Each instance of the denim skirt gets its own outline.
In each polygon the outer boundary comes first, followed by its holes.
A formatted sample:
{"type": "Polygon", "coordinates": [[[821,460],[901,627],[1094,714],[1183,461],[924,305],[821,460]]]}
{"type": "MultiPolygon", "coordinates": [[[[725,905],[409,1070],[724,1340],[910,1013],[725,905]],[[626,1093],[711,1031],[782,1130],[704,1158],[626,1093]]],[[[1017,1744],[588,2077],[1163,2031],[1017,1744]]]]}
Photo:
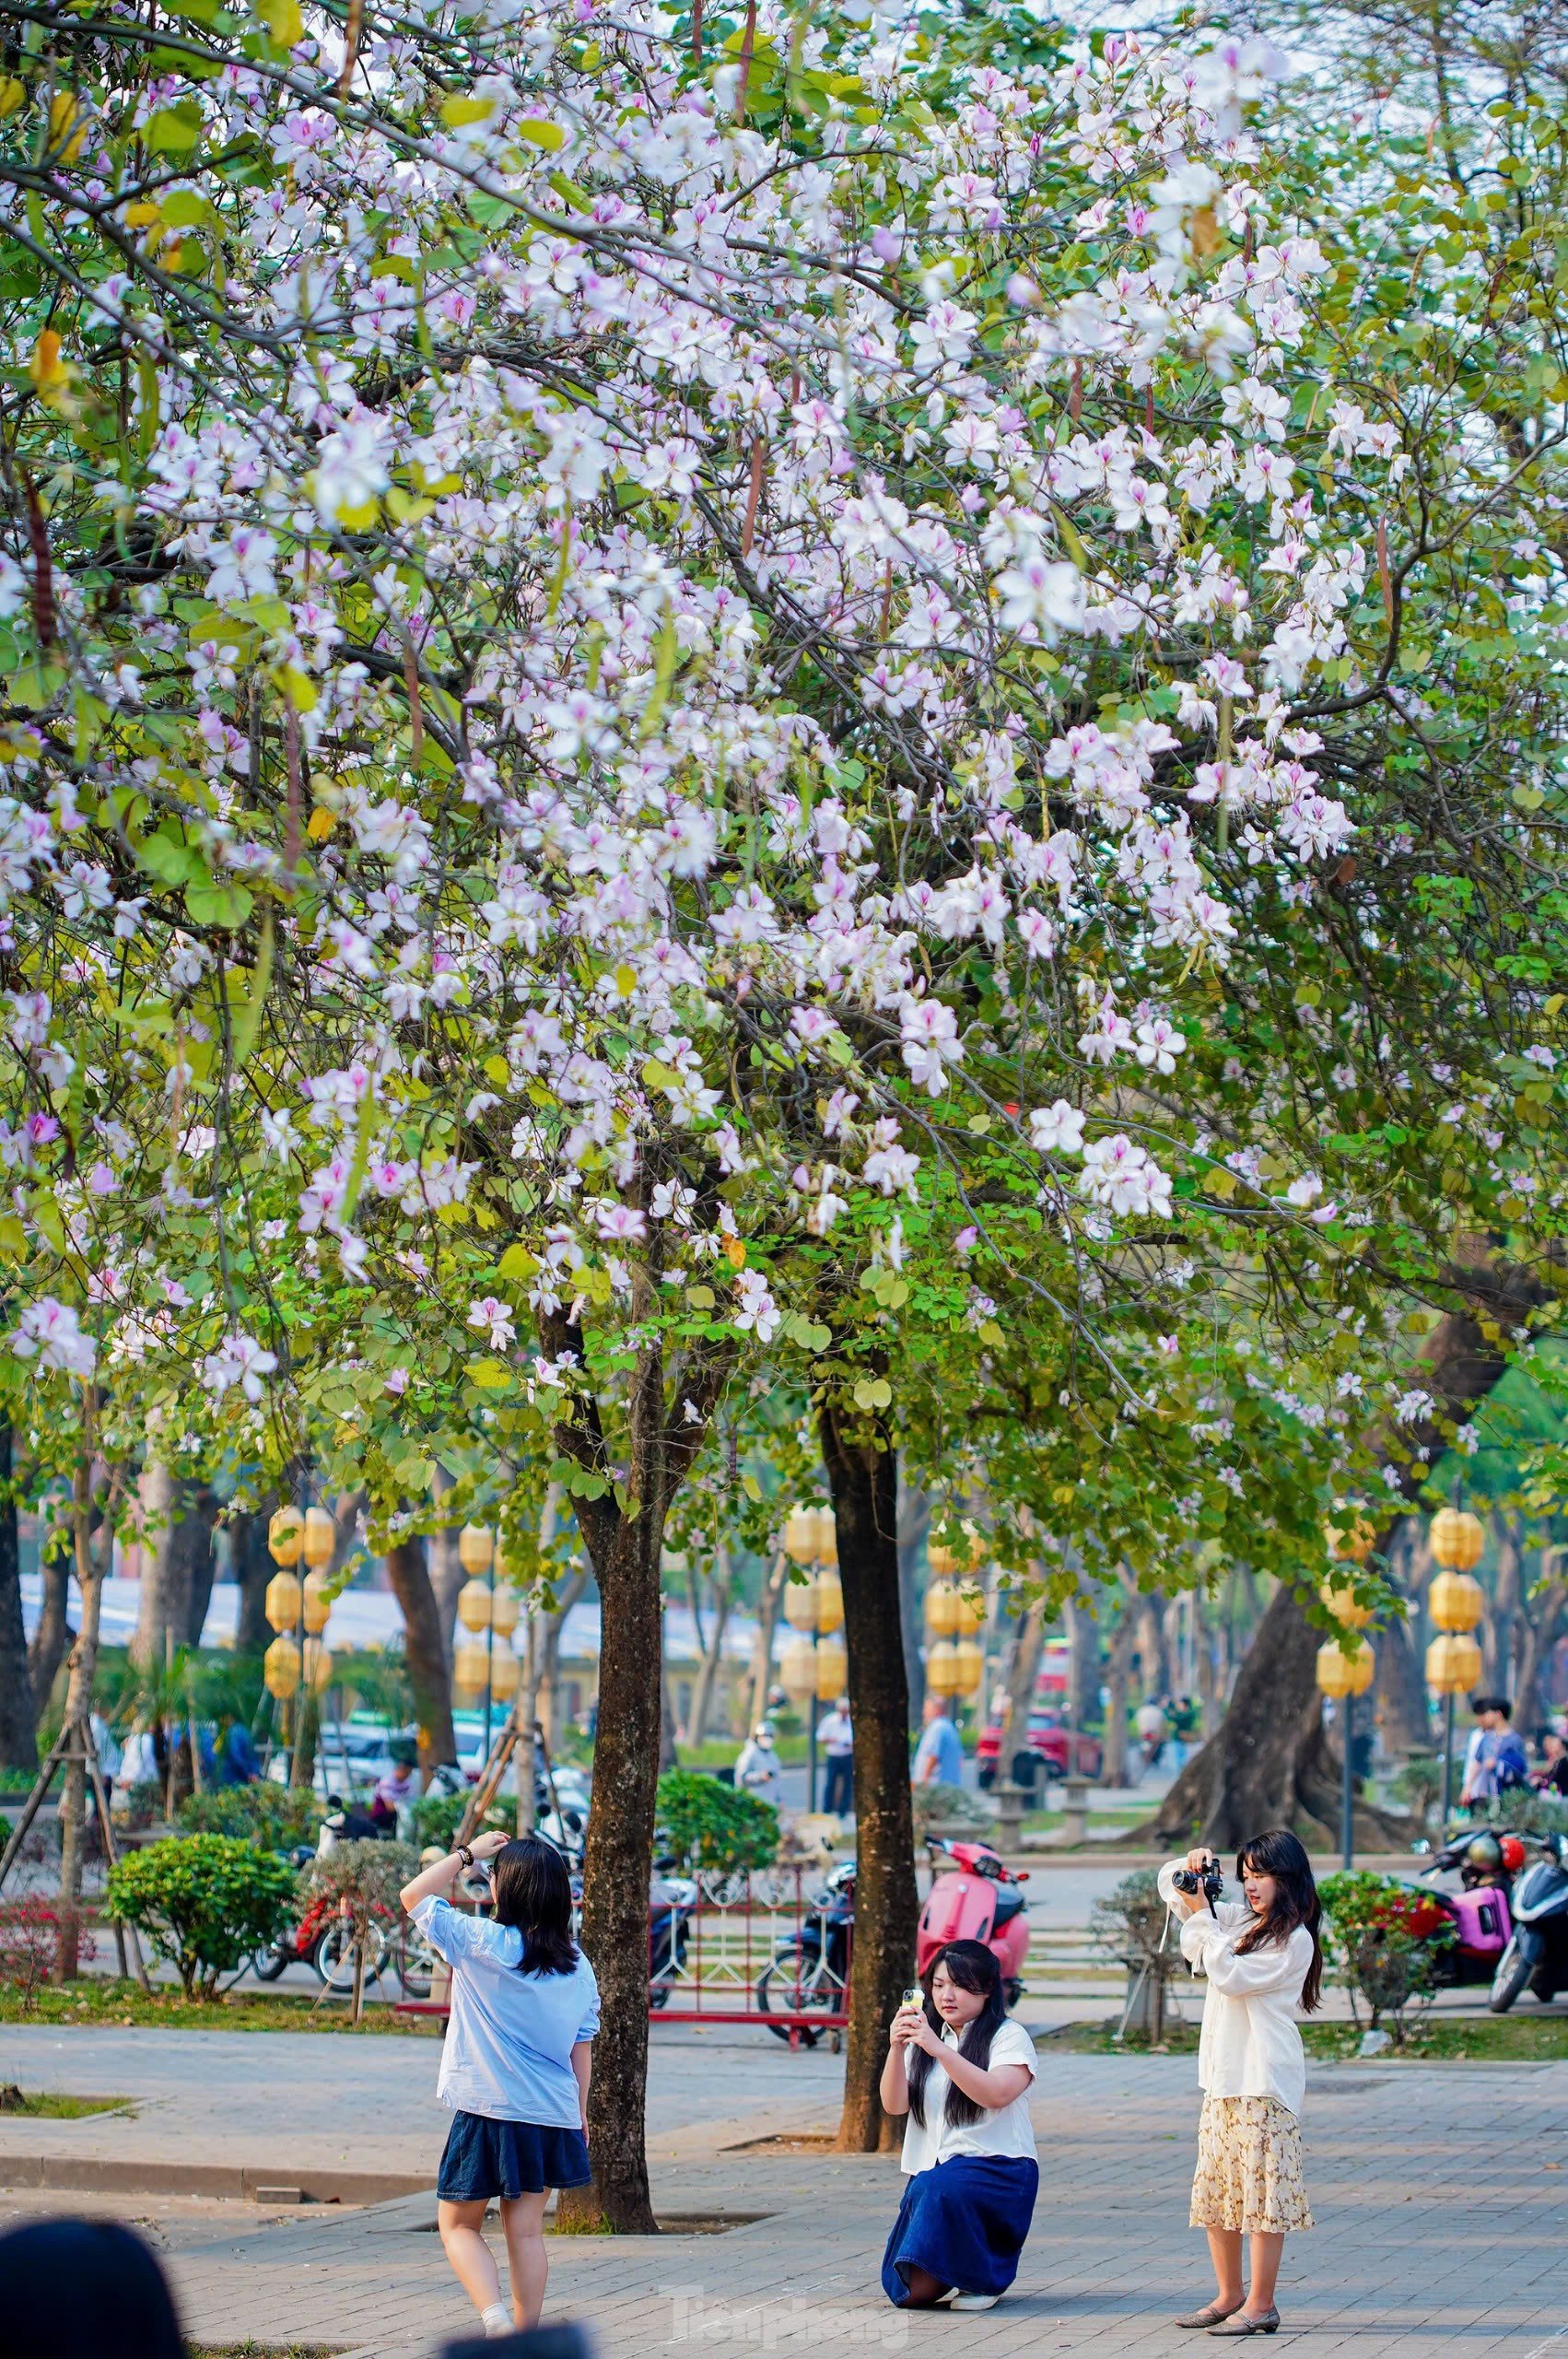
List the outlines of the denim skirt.
{"type": "Polygon", "coordinates": [[[437,2196],[451,2202],[502,2199],[588,2184],[591,2177],[587,2142],[580,2130],[486,2118],[460,2109],[454,2112],[439,2168],[437,2196]]]}
{"type": "Polygon", "coordinates": [[[1012,2283],[1032,2218],[1038,2187],[1038,2164],[1031,2158],[957,2155],[910,2177],[883,2258],[882,2282],[890,2302],[906,2303],[910,2270],[919,2268],[944,2285],[977,2294],[1001,2294],[1012,2283]]]}

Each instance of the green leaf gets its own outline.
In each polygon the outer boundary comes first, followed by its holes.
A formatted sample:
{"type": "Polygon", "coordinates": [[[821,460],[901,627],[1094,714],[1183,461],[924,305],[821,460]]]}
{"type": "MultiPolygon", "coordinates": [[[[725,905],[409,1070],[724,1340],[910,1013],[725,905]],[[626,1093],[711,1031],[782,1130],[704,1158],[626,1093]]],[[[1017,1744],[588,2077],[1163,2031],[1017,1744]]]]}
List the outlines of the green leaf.
{"type": "Polygon", "coordinates": [[[512,1381],[513,1371],[508,1364],[494,1356],[488,1356],[468,1364],[465,1372],[472,1382],[481,1390],[497,1391],[507,1389],[512,1381]]]}
{"type": "Polygon", "coordinates": [[[521,121],[517,126],[518,133],[523,139],[547,152],[555,153],[566,145],[568,134],[559,125],[544,119],[528,118],[521,121]]]}
{"type": "Polygon", "coordinates": [[[184,898],[190,916],[195,923],[236,930],[246,922],[253,909],[253,896],[243,886],[209,883],[186,886],[184,898]]]}
{"type": "Polygon", "coordinates": [[[198,144],[204,129],[204,116],[201,107],[193,100],[184,100],[169,108],[159,109],[151,118],[142,135],[149,154],[182,155],[190,153],[198,144]]]}

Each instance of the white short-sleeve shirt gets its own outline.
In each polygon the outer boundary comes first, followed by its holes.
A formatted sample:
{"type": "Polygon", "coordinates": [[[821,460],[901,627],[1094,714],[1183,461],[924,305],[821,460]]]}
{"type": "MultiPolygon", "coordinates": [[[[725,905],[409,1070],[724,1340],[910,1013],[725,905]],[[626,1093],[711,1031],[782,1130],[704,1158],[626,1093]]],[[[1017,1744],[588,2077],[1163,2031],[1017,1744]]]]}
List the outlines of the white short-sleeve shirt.
{"type": "MultiPolygon", "coordinates": [[[[925,2085],[925,2124],[907,2117],[901,2164],[904,2174],[910,2177],[960,2154],[1036,2160],[1036,2145],[1029,2111],[1030,2085],[1007,2106],[983,2110],[976,2122],[951,2126],[946,2120],[947,2099],[953,2084],[940,2061],[933,2057],[925,2085]]],[[[998,2028],[992,2040],[987,2069],[1020,2064],[1026,2067],[1032,2083],[1037,2069],[1036,2050],[1029,2033],[1020,2025],[1010,2020],[998,2028]]],[[[950,2028],[942,2031],[943,2047],[956,2050],[961,2041],[950,2028]]]]}

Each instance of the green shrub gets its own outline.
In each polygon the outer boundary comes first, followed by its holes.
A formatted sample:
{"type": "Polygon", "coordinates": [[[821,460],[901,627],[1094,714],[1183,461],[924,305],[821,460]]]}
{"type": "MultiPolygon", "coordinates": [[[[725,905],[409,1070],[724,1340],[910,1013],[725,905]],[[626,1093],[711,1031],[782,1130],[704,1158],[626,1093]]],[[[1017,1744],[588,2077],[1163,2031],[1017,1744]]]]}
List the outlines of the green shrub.
{"type": "Polygon", "coordinates": [[[249,1841],[209,1832],[164,1838],[123,1858],[108,1872],[107,1912],[112,1920],[133,1924],[179,1972],[186,1998],[212,1995],[220,1974],[237,1969],[253,1951],[275,1941],[291,1922],[297,1904],[297,1874],[286,1860],[249,1841]]]}
{"type": "MultiPolygon", "coordinates": [[[[419,1848],[439,1846],[443,1852],[451,1853],[467,1804],[468,1795],[430,1792],[419,1798],[413,1806],[414,1840],[419,1848]]],[[[512,1836],[516,1828],[515,1802],[498,1797],[475,1830],[495,1829],[512,1836]]]]}
{"type": "Polygon", "coordinates": [[[400,1892],[419,1872],[419,1855],[412,1846],[374,1838],[338,1840],[327,1853],[316,1857],[300,1871],[300,1895],[306,1904],[324,1896],[345,1904],[360,1925],[370,1917],[396,1917],[400,1912],[400,1892]]]}
{"type": "Polygon", "coordinates": [[[1448,1921],[1434,1923],[1433,1899],[1385,1876],[1360,1872],[1329,1875],[1317,1887],[1326,1915],[1321,1937],[1333,1975],[1350,1995],[1353,2021],[1361,2023],[1358,2000],[1366,2007],[1372,2029],[1387,2014],[1396,2044],[1402,2045],[1407,2035],[1406,2010],[1431,2000],[1443,1951],[1454,1938],[1448,1921]]]}
{"type": "Polygon", "coordinates": [[[1500,1796],[1484,1799],[1470,1806],[1469,1817],[1476,1828],[1490,1827],[1504,1831],[1511,1829],[1526,1834],[1568,1833],[1568,1800],[1529,1788],[1518,1788],[1500,1796]]]}
{"type": "Polygon", "coordinates": [[[1157,1871],[1146,1868],[1132,1872],[1093,1906],[1089,1925],[1094,1947],[1130,1967],[1147,1968],[1162,1980],[1170,1981],[1185,1961],[1174,1936],[1167,1939],[1167,1907],[1158,1890],[1157,1871]]]}
{"type": "Polygon", "coordinates": [[[315,1845],[321,1823],[322,1804],[310,1792],[288,1788],[265,1778],[249,1785],[218,1788],[190,1796],[179,1810],[179,1824],[185,1832],[220,1835],[251,1840],[267,1849],[285,1851],[300,1845],[315,1845]]]}
{"type": "Polygon", "coordinates": [[[912,1788],[913,1821],[917,1832],[937,1825],[956,1825],[982,1830],[992,1827],[992,1816],[979,1798],[956,1786],[926,1783],[912,1788]]]}
{"type": "Polygon", "coordinates": [[[731,1872],[771,1866],[778,1855],[780,1821],[777,1808],[704,1773],[678,1770],[668,1771],[658,1782],[656,1807],[659,1838],[689,1871],[699,1868],[731,1872]]]}

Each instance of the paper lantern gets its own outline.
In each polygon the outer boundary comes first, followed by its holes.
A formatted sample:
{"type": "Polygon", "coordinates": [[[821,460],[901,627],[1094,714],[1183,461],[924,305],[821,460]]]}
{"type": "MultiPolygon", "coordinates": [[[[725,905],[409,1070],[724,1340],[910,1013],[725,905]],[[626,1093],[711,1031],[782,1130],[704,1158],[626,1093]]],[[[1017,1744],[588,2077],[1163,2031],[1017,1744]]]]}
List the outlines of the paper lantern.
{"type": "Polygon", "coordinates": [[[950,1696],[958,1693],[960,1675],[958,1649],[952,1641],[944,1639],[930,1648],[927,1658],[926,1672],[928,1688],[940,1696],[950,1696]]]}
{"type": "Polygon", "coordinates": [[[304,1580],[302,1596],[304,1625],[308,1634],[315,1636],[324,1630],[330,1615],[332,1601],[327,1592],[328,1577],[321,1570],[312,1570],[304,1580]]]}
{"type": "Polygon", "coordinates": [[[1440,1695],[1467,1693],[1478,1684],[1483,1668],[1480,1648],[1471,1637],[1458,1633],[1445,1633],[1430,1642],[1425,1656],[1426,1683],[1440,1695]]]}
{"type": "Polygon", "coordinates": [[[791,1579],[786,1583],[782,1600],[784,1617],[790,1627],[801,1632],[814,1631],[818,1622],[818,1582],[810,1579],[802,1582],[791,1579]]]}
{"type": "Polygon", "coordinates": [[[1429,1590],[1428,1602],[1432,1619],[1440,1630],[1446,1632],[1468,1632],[1477,1625],[1485,1613],[1485,1594],[1478,1581],[1468,1573],[1444,1569],[1433,1579],[1429,1590]]]}
{"type": "Polygon", "coordinates": [[[832,1509],[818,1509],[816,1513],[816,1562],[825,1567],[837,1567],[838,1553],[836,1520],[832,1509]]]}
{"type": "Polygon", "coordinates": [[[933,1580],[928,1589],[925,1601],[925,1619],[928,1631],[935,1637],[946,1639],[957,1634],[960,1618],[960,1594],[955,1584],[949,1580],[933,1580]]]}
{"type": "Polygon", "coordinates": [[[509,1586],[501,1583],[492,1590],[491,1622],[497,1637],[509,1639],[521,1618],[521,1602],[517,1590],[509,1586]]]}
{"type": "Polygon", "coordinates": [[[956,1548],[942,1541],[933,1540],[928,1543],[928,1565],[932,1577],[939,1580],[952,1580],[977,1569],[984,1552],[980,1535],[972,1522],[965,1521],[961,1528],[961,1544],[956,1548]]]}
{"type": "Polygon", "coordinates": [[[816,1694],[815,1648],[808,1638],[798,1637],[786,1642],[781,1651],[779,1665],[779,1680],[792,1704],[803,1705],[816,1694]]]}
{"type": "Polygon", "coordinates": [[[984,1654],[982,1649],[971,1636],[959,1638],[954,1649],[956,1674],[954,1692],[963,1697],[972,1697],[979,1693],[984,1678],[984,1654]]]}
{"type": "Polygon", "coordinates": [[[458,1544],[459,1560],[463,1569],[472,1577],[486,1573],[490,1567],[494,1554],[494,1536],[489,1528],[468,1522],[460,1532],[458,1544]]]}
{"type": "Polygon", "coordinates": [[[280,1571],[271,1578],[265,1592],[264,1609],[268,1624],[276,1632],[293,1631],[299,1619],[302,1597],[301,1583],[292,1571],[280,1571]]]}
{"type": "Polygon", "coordinates": [[[817,1578],[817,1626],[825,1634],[837,1631],[843,1626],[844,1614],[842,1582],[837,1570],[830,1567],[825,1569],[817,1578]]]}
{"type": "Polygon", "coordinates": [[[1434,1561],[1442,1567],[1467,1574],[1480,1562],[1485,1548],[1485,1533],[1478,1518],[1471,1513],[1449,1508],[1440,1510],[1433,1520],[1428,1543],[1434,1561]]]}
{"type": "Polygon", "coordinates": [[[489,1657],[489,1649],[474,1638],[466,1638],[459,1643],[454,1651],[452,1683],[454,1695],[464,1700],[471,1700],[482,1694],[486,1684],[489,1657]]]}
{"type": "Polygon", "coordinates": [[[520,1669],[517,1658],[510,1645],[497,1638],[490,1666],[490,1684],[493,1696],[505,1700],[515,1693],[519,1683],[520,1669]]]}
{"type": "Polygon", "coordinates": [[[322,1508],[313,1507],[307,1511],[303,1520],[302,1551],[306,1563],[315,1568],[331,1564],[336,1546],[336,1527],[333,1516],[322,1508]]]}
{"type": "Polygon", "coordinates": [[[1357,1563],[1364,1562],[1371,1551],[1375,1538],[1375,1528],[1368,1518],[1358,1514],[1348,1524],[1325,1523],[1323,1536],[1328,1554],[1332,1558],[1357,1563]]]}
{"type": "Polygon", "coordinates": [[[292,1696],[300,1683],[300,1656],[298,1643],[292,1637],[279,1636],[268,1646],[263,1658],[263,1682],[269,1693],[275,1698],[283,1700],[292,1696]]]}
{"type": "Polygon", "coordinates": [[[843,1643],[835,1637],[821,1639],[814,1649],[815,1694],[818,1699],[826,1702],[835,1702],[845,1693],[847,1681],[847,1653],[843,1643]]]}
{"type": "Polygon", "coordinates": [[[793,1563],[802,1567],[816,1562],[817,1512],[813,1509],[797,1506],[791,1509],[786,1520],[783,1536],[783,1548],[793,1563]]]}
{"type": "Polygon", "coordinates": [[[492,1593],[487,1582],[471,1578],[460,1590],[457,1602],[457,1615],[464,1628],[472,1632],[483,1631],[489,1626],[492,1608],[492,1593]]]}
{"type": "Polygon", "coordinates": [[[972,1637],[982,1626],[985,1616],[984,1595],[977,1590],[959,1587],[956,1591],[955,1634],[961,1637],[972,1637]]]}
{"type": "Polygon", "coordinates": [[[332,1683],[333,1672],[333,1657],[320,1638],[307,1638],[304,1653],[304,1676],[310,1690],[318,1696],[324,1694],[332,1683]]]}
{"type": "Polygon", "coordinates": [[[274,1559],[280,1567],[291,1567],[299,1559],[303,1536],[304,1520],[297,1507],[288,1506],[275,1512],[269,1521],[267,1546],[274,1559]]]}
{"type": "Polygon", "coordinates": [[[1366,1627],[1373,1618],[1372,1609],[1357,1602],[1352,1590],[1347,1586],[1335,1588],[1332,1584],[1326,1584],[1320,1591],[1321,1600],[1339,1624],[1345,1627],[1357,1630],[1366,1627]]]}
{"type": "Polygon", "coordinates": [[[1316,1684],[1326,1696],[1336,1698],[1363,1695],[1373,1682],[1375,1659],[1372,1648],[1366,1642],[1358,1640],[1350,1649],[1331,1641],[1319,1648],[1316,1659],[1316,1684]]]}

